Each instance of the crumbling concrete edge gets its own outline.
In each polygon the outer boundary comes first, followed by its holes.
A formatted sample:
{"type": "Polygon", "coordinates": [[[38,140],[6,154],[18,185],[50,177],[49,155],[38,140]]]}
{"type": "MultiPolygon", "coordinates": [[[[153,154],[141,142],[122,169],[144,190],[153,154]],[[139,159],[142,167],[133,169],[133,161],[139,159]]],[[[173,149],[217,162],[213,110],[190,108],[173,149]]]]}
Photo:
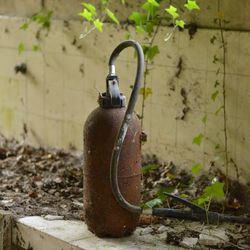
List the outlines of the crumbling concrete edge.
{"type": "Polygon", "coordinates": [[[12,234],[13,218],[12,214],[10,212],[2,210],[0,210],[0,250],[11,250],[12,248],[12,234]]]}

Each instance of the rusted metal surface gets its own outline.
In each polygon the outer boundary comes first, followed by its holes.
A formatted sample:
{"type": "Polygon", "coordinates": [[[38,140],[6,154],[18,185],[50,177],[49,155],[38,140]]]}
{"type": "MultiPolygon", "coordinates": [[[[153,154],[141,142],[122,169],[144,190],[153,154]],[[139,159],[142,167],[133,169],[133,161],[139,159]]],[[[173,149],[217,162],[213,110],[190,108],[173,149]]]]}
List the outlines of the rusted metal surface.
{"type": "MultiPolygon", "coordinates": [[[[84,133],[84,198],[85,220],[90,231],[101,237],[120,237],[130,235],[135,229],[138,223],[139,218],[139,214],[131,213],[118,205],[113,195],[110,184],[110,162],[114,143],[125,113],[125,108],[105,109],[99,107],[90,114],[85,124],[84,133]]],[[[121,191],[126,200],[133,204],[140,205],[141,193],[140,139],[141,131],[138,118],[134,115],[129,127],[122,149],[119,165],[118,178],[121,191]]]]}

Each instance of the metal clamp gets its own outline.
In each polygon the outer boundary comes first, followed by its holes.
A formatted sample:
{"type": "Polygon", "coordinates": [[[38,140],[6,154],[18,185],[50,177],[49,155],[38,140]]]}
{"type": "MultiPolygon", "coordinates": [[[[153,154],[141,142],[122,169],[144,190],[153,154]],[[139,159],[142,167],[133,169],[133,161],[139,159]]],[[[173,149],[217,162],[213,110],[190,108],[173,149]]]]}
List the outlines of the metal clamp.
{"type": "Polygon", "coordinates": [[[109,73],[106,79],[106,92],[99,96],[99,100],[98,101],[99,103],[102,108],[118,108],[125,107],[126,99],[126,97],[120,92],[119,87],[119,81],[117,76],[111,73],[109,73]]]}

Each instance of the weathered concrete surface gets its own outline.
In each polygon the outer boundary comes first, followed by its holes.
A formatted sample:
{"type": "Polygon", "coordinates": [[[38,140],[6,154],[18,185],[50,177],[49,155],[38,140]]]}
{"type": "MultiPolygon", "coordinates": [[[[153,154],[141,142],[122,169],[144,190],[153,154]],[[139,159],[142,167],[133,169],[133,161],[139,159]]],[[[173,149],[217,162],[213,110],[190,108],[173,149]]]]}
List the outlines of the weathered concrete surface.
{"type": "Polygon", "coordinates": [[[176,249],[182,249],[182,248],[166,245],[163,239],[156,235],[147,234],[145,235],[140,235],[141,230],[137,229],[133,236],[118,239],[106,238],[100,239],[87,230],[87,226],[84,222],[78,221],[51,220],[47,220],[41,217],[34,216],[32,217],[26,217],[18,220],[16,226],[13,230],[13,244],[24,249],[45,250],[88,250],[136,250],[141,249],[145,250],[176,249]]]}
{"type": "Polygon", "coordinates": [[[10,213],[5,211],[0,210],[0,250],[11,250],[12,234],[12,217],[10,213]]]}

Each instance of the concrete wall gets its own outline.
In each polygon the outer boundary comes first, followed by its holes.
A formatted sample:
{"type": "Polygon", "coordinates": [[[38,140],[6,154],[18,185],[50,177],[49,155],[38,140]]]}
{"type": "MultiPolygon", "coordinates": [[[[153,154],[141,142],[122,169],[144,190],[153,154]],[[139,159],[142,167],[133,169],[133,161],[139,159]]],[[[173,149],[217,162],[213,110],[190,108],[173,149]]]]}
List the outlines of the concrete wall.
{"type": "MultiPolygon", "coordinates": [[[[34,145],[46,145],[67,148],[71,146],[82,149],[82,127],[87,116],[96,106],[98,91],[102,92],[105,88],[108,58],[114,47],[124,39],[126,32],[119,30],[110,24],[106,24],[104,33],[93,32],[83,40],[77,40],[84,26],[75,15],[81,8],[78,1],[45,1],[47,8],[56,10],[49,34],[41,33],[38,41],[36,37],[38,27],[33,25],[25,31],[19,29],[25,18],[41,9],[41,1],[13,1],[0,1],[0,56],[0,131],[9,137],[23,138],[34,145]],[[15,74],[14,66],[23,62],[27,63],[28,71],[27,75],[15,74]],[[26,45],[26,51],[19,56],[17,48],[20,41],[26,45]],[[32,51],[32,44],[39,44],[42,50],[37,52],[32,51]],[[24,136],[24,127],[28,128],[28,133],[24,136]]],[[[177,32],[167,44],[163,39],[170,30],[166,27],[161,27],[156,39],[161,51],[150,68],[151,72],[148,85],[154,92],[146,101],[145,130],[148,135],[148,141],[143,147],[143,152],[155,154],[164,160],[171,160],[175,163],[188,168],[198,162],[206,166],[212,161],[224,170],[224,158],[222,154],[224,141],[222,112],[215,116],[215,112],[222,104],[222,90],[214,103],[211,99],[211,95],[214,91],[214,84],[217,79],[222,83],[222,73],[216,74],[218,68],[223,68],[220,63],[213,64],[214,56],[222,58],[222,49],[217,41],[213,46],[209,40],[215,35],[220,36],[213,22],[216,13],[216,1],[210,0],[205,4],[201,2],[203,9],[199,16],[192,16],[191,21],[197,21],[201,27],[191,41],[187,31],[177,32]],[[198,133],[203,133],[206,137],[201,146],[193,145],[192,140],[198,133]],[[186,114],[184,120],[180,119],[183,110],[186,106],[190,109],[186,114]],[[176,78],[180,57],[182,61],[181,73],[176,78]],[[206,113],[208,117],[207,124],[202,123],[202,119],[206,113]],[[183,93],[186,93],[186,104],[183,104],[183,93]],[[221,148],[214,148],[218,143],[221,148]]],[[[244,180],[250,181],[250,134],[249,130],[250,124],[250,71],[248,66],[250,58],[249,42],[250,38],[249,28],[250,8],[249,1],[223,0],[225,19],[229,19],[228,30],[224,32],[227,45],[226,62],[226,98],[228,133],[228,140],[230,155],[244,180]],[[239,14],[236,19],[234,4],[237,4],[239,14]]],[[[133,51],[121,55],[117,64],[117,70],[120,77],[122,89],[128,97],[136,66],[133,56],[133,51]]],[[[128,27],[133,38],[143,42],[143,38],[136,35],[132,27],[128,27]]],[[[230,175],[236,176],[235,164],[230,164],[230,175]]],[[[140,113],[141,97],[136,107],[140,113]]],[[[126,15],[119,12],[121,17],[126,15]]]]}

